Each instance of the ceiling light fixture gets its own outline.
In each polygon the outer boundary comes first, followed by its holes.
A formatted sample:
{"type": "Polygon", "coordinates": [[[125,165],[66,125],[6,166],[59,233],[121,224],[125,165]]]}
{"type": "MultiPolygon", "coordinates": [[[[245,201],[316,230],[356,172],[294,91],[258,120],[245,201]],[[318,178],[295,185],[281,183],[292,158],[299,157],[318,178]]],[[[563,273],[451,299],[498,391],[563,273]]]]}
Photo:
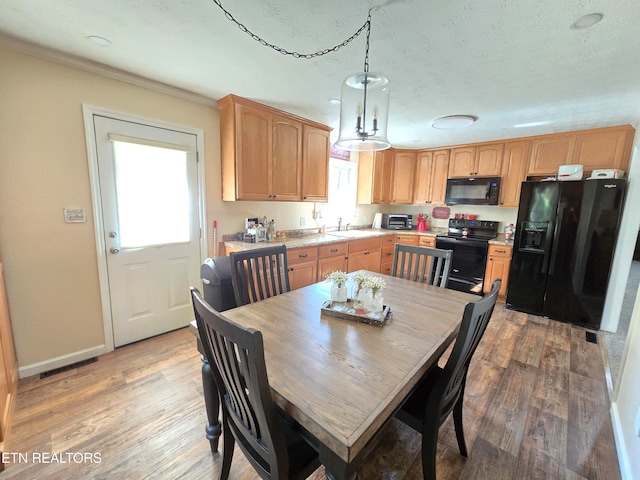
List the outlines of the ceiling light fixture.
{"type": "Polygon", "coordinates": [[[387,131],[389,100],[389,80],[384,76],[377,73],[370,73],[368,61],[371,24],[371,12],[378,7],[369,8],[367,21],[350,37],[334,47],[307,54],[287,50],[266,41],[252,32],[245,26],[235,19],[222,5],[220,0],[212,0],[225,14],[226,18],[236,24],[240,29],[262,45],[271,48],[284,55],[290,55],[296,58],[308,59],[334,52],[350,43],[366,29],[366,46],[364,64],[364,72],[351,75],[343,82],[340,102],[341,106],[339,136],[336,146],[344,150],[369,151],[386,149],[391,146],[387,138],[387,131]]]}
{"type": "Polygon", "coordinates": [[[432,122],[432,127],[438,129],[452,129],[463,128],[471,125],[477,121],[478,117],[471,115],[452,115],[443,117],[437,119],[432,122]]]}
{"type": "Polygon", "coordinates": [[[344,150],[367,151],[374,151],[388,149],[391,145],[387,138],[387,132],[389,101],[389,80],[381,74],[369,72],[369,50],[372,7],[369,11],[366,24],[367,28],[365,56],[364,61],[364,72],[351,75],[345,79],[342,86],[339,137],[335,145],[344,150]]]}
{"type": "Polygon", "coordinates": [[[571,26],[572,29],[584,29],[592,26],[600,22],[603,18],[603,14],[599,13],[591,13],[593,14],[588,14],[581,17],[576,20],[571,26]]]}

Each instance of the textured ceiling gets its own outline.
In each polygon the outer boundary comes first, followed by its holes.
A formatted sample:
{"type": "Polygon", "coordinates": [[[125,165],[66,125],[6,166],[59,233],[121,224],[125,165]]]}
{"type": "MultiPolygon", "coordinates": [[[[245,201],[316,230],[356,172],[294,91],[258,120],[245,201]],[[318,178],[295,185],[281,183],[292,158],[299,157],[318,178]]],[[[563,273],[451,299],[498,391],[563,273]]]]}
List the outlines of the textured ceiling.
{"type": "MultiPolygon", "coordinates": [[[[307,53],[335,46],[356,32],[366,20],[368,9],[373,6],[370,48],[370,71],[386,74],[391,83],[389,138],[394,146],[414,148],[456,144],[624,124],[636,124],[640,118],[640,0],[350,0],[276,0],[221,0],[224,7],[249,29],[267,41],[289,50],[307,53]],[[440,116],[472,113],[480,118],[473,126],[457,130],[436,130],[430,123],[440,116]],[[578,17],[595,12],[604,14],[603,21],[588,29],[580,30],[569,28],[578,17]],[[546,122],[536,127],[513,128],[531,122],[546,122]]],[[[215,100],[231,92],[338,128],[339,106],[328,103],[339,96],[343,78],[363,70],[365,35],[337,51],[314,59],[296,59],[260,45],[230,22],[212,0],[1,0],[0,5],[0,35],[39,46],[164,83],[215,100]],[[86,39],[90,34],[108,38],[113,44],[103,48],[86,39]]]]}

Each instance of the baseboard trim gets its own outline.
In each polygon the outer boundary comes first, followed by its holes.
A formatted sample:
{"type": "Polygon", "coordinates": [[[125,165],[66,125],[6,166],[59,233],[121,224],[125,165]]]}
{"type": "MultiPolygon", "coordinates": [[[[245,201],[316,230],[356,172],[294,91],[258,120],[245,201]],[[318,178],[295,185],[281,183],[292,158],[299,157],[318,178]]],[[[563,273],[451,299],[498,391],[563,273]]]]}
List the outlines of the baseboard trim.
{"type": "Polygon", "coordinates": [[[44,361],[18,368],[19,379],[25,378],[58,368],[62,367],[107,353],[106,346],[103,344],[97,346],[58,357],[44,361]]]}
{"type": "Polygon", "coordinates": [[[622,480],[633,480],[631,469],[630,461],[624,438],[617,407],[617,403],[612,403],[610,410],[614,436],[621,474],[622,480]]]}

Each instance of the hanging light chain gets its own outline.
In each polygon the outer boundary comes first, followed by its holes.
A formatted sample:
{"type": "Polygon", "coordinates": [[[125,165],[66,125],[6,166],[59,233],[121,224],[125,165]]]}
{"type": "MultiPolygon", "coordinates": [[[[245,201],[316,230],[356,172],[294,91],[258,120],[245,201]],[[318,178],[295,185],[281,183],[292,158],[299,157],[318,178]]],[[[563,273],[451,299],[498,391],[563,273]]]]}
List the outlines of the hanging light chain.
{"type": "Polygon", "coordinates": [[[325,55],[329,53],[337,51],[350,43],[362,33],[365,28],[367,29],[366,53],[365,60],[365,72],[368,72],[368,60],[369,40],[371,17],[371,11],[373,8],[369,10],[367,21],[350,37],[334,47],[311,53],[302,54],[295,51],[290,51],[268,42],[252,32],[243,24],[236,20],[231,13],[226,10],[222,5],[220,0],[212,0],[224,13],[227,19],[236,24],[240,30],[246,33],[252,38],[264,46],[269,47],[284,55],[290,55],[297,58],[309,59],[325,55]]]}
{"type": "Polygon", "coordinates": [[[366,45],[364,65],[364,72],[367,73],[369,72],[369,45],[371,26],[371,8],[368,13],[367,21],[363,27],[367,26],[366,41],[366,45]]]}

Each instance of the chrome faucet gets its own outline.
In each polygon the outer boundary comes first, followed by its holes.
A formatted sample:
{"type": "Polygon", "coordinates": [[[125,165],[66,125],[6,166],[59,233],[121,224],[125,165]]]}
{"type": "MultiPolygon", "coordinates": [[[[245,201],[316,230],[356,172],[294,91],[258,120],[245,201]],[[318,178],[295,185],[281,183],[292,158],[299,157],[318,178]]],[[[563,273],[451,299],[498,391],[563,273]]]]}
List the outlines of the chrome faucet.
{"type": "Polygon", "coordinates": [[[342,230],[342,217],[338,217],[338,225],[337,230],[340,231],[342,230]]]}
{"type": "Polygon", "coordinates": [[[350,223],[347,223],[345,227],[345,231],[348,231],[350,226],[350,223]]]}

